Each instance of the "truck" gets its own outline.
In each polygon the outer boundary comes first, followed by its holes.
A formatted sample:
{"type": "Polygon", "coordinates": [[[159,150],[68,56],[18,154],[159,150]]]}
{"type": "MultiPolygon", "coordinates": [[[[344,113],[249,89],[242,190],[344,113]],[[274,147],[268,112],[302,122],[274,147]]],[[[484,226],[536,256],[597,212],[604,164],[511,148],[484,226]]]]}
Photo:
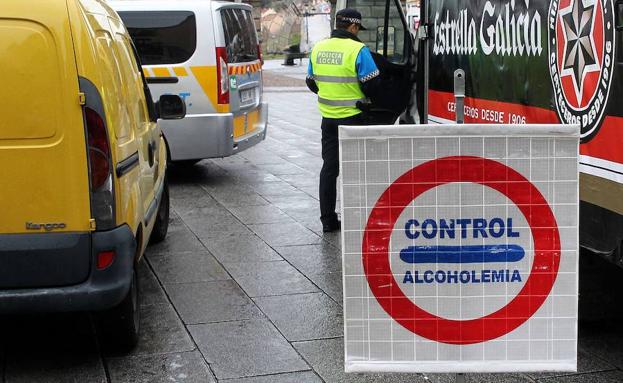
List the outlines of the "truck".
{"type": "Polygon", "coordinates": [[[465,72],[465,96],[462,110],[465,123],[518,124],[559,123],[581,125],[579,155],[580,245],[623,268],[623,109],[618,105],[623,93],[623,2],[612,0],[421,0],[421,20],[417,33],[411,34],[404,9],[407,5],[399,0],[338,0],[337,8],[356,8],[363,14],[362,24],[369,30],[360,32],[359,37],[371,50],[385,84],[384,94],[371,102],[368,112],[377,123],[447,123],[455,121],[454,73],[458,68],[465,72]]]}

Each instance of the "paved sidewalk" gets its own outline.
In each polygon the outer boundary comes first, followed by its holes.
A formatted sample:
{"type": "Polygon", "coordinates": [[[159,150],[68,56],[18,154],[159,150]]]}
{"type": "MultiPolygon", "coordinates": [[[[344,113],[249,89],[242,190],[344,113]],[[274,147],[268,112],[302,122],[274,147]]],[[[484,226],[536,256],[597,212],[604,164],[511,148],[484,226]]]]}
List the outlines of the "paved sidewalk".
{"type": "MultiPolygon", "coordinates": [[[[173,167],[169,170],[172,204],[170,230],[166,242],[149,248],[140,271],[142,334],[139,346],[129,355],[112,355],[101,351],[88,314],[8,318],[2,322],[0,351],[2,380],[6,382],[214,382],[247,383],[386,382],[454,382],[452,375],[344,374],[343,369],[343,341],[340,234],[323,234],[318,218],[317,181],[320,168],[320,120],[312,93],[300,91],[293,92],[268,84],[265,96],[270,103],[270,125],[266,141],[238,155],[224,159],[205,160],[192,167],[173,167]]],[[[602,321],[580,326],[579,373],[562,376],[555,374],[525,374],[469,375],[469,382],[623,382],[623,332],[620,320],[616,327],[602,321]]],[[[273,75],[297,78],[296,72],[275,67],[273,75]]],[[[608,268],[620,282],[621,273],[608,268]]]]}

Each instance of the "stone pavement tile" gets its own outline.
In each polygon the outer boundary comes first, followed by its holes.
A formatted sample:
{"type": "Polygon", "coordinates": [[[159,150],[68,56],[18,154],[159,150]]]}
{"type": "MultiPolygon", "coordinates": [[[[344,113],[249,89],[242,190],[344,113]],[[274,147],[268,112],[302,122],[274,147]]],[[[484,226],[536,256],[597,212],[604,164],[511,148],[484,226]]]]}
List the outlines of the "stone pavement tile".
{"type": "MultiPolygon", "coordinates": [[[[605,362],[599,358],[592,355],[582,350],[578,350],[578,369],[577,373],[585,373],[603,371],[614,369],[613,365],[605,362]]],[[[548,372],[546,373],[525,373],[529,376],[534,379],[539,379],[549,377],[571,375],[577,374],[570,372],[548,372]]]]}
{"type": "Polygon", "coordinates": [[[158,277],[163,284],[213,281],[231,279],[226,272],[209,252],[204,250],[202,251],[178,253],[156,254],[148,256],[149,261],[158,277]]]}
{"type": "Polygon", "coordinates": [[[323,237],[321,238],[326,242],[337,248],[341,255],[342,237],[341,231],[339,231],[328,233],[323,233],[318,230],[317,234],[323,237]]]}
{"type": "Polygon", "coordinates": [[[344,359],[343,338],[338,338],[334,339],[318,340],[292,343],[294,347],[320,376],[326,383],[395,383],[424,383],[429,381],[420,374],[374,374],[350,373],[346,374],[344,371],[344,359]]]}
{"type": "Polygon", "coordinates": [[[140,291],[139,300],[141,306],[147,306],[157,304],[167,304],[168,300],[161,286],[145,260],[143,260],[139,263],[138,270],[138,282],[140,291]]]}
{"type": "Polygon", "coordinates": [[[319,220],[320,213],[319,206],[319,201],[305,194],[305,197],[276,196],[272,198],[271,203],[287,213],[288,215],[295,216],[289,212],[297,212],[303,216],[316,215],[319,220]]]}
{"type": "Polygon", "coordinates": [[[307,277],[326,294],[329,296],[341,306],[343,305],[343,291],[342,284],[343,286],[342,276],[342,272],[328,272],[326,273],[320,273],[306,274],[306,278],[307,277]]]}
{"type": "Polygon", "coordinates": [[[318,290],[306,277],[285,261],[277,261],[273,262],[265,262],[249,264],[247,263],[226,263],[224,266],[247,294],[251,297],[282,295],[301,293],[317,292],[318,290]]]}
{"type": "Polygon", "coordinates": [[[169,183],[170,199],[181,200],[187,199],[192,200],[211,199],[207,192],[200,185],[192,183],[190,184],[181,184],[169,183]]]}
{"type": "MultiPolygon", "coordinates": [[[[262,169],[267,171],[277,176],[288,174],[307,174],[310,172],[302,168],[291,163],[287,163],[282,162],[281,164],[267,164],[262,166],[262,169]]],[[[292,140],[300,141],[300,137],[293,137],[292,140]]]]}
{"type": "Polygon", "coordinates": [[[209,239],[226,237],[231,235],[236,236],[253,233],[249,229],[229,212],[227,214],[221,213],[211,216],[207,215],[203,218],[197,216],[188,220],[187,223],[190,229],[204,244],[209,239]]]}
{"type": "Polygon", "coordinates": [[[283,153],[282,156],[286,160],[297,164],[302,163],[309,161],[316,161],[319,157],[310,155],[303,152],[297,147],[292,147],[292,149],[283,153]]]}
{"type": "Polygon", "coordinates": [[[316,200],[306,200],[300,205],[288,206],[280,207],[280,209],[304,226],[315,233],[320,236],[322,235],[322,224],[319,217],[320,217],[319,202],[316,200]]]}
{"type": "Polygon", "coordinates": [[[329,272],[340,272],[342,268],[342,262],[341,253],[339,250],[325,242],[318,245],[307,245],[299,246],[277,247],[275,250],[285,259],[301,272],[306,275],[309,274],[317,274],[329,272]]]}
{"type": "Polygon", "coordinates": [[[623,371],[617,370],[616,371],[600,372],[599,373],[583,374],[561,377],[556,377],[540,379],[536,382],[543,383],[613,383],[619,383],[623,382],[623,371]]]}
{"type": "Polygon", "coordinates": [[[595,356],[599,357],[612,364],[618,368],[623,370],[623,331],[621,327],[621,318],[610,323],[599,322],[593,323],[581,322],[579,330],[579,340],[578,345],[579,349],[595,356]]]}
{"type": "Polygon", "coordinates": [[[136,356],[117,358],[111,358],[107,360],[107,365],[111,383],[124,383],[128,382],[139,383],[169,383],[173,382],[186,383],[207,383],[216,382],[199,351],[190,352],[166,354],[143,356],[136,356]]]}
{"type": "Polygon", "coordinates": [[[239,222],[238,223],[223,225],[195,226],[191,229],[203,243],[209,240],[216,238],[221,238],[229,236],[234,236],[239,237],[253,234],[254,233],[243,224],[239,222]]]}
{"type": "Polygon", "coordinates": [[[239,182],[244,185],[251,186],[256,185],[262,183],[268,183],[279,182],[282,180],[274,175],[270,173],[266,172],[247,172],[245,173],[237,174],[236,177],[237,182],[239,182]]]}
{"type": "MultiPolygon", "coordinates": [[[[137,347],[128,355],[146,355],[168,353],[190,351],[194,350],[195,348],[182,323],[169,303],[165,304],[155,305],[141,307],[141,331],[139,341],[137,347]]],[[[107,356],[120,356],[116,354],[110,354],[107,356]]]]}
{"type": "Polygon", "coordinates": [[[248,225],[248,227],[272,247],[298,245],[317,244],[321,242],[321,238],[314,233],[298,223],[258,224],[248,225]]]}
{"type": "Polygon", "coordinates": [[[313,293],[311,294],[299,294],[271,297],[262,297],[253,299],[256,303],[285,337],[289,341],[295,341],[310,340],[343,336],[342,308],[324,293],[313,293]]]}
{"type": "Polygon", "coordinates": [[[249,299],[234,281],[223,281],[166,285],[165,287],[175,307],[185,324],[192,324],[260,318],[264,316],[254,303],[249,299]]]}
{"type": "Polygon", "coordinates": [[[260,165],[273,164],[281,164],[284,162],[283,158],[265,151],[257,151],[254,153],[249,153],[248,154],[246,150],[242,155],[246,157],[249,161],[256,165],[260,165]]]}
{"type": "Polygon", "coordinates": [[[245,224],[262,224],[269,223],[292,222],[294,220],[274,205],[266,205],[262,206],[232,207],[230,210],[239,220],[245,224]]]}
{"type": "MultiPolygon", "coordinates": [[[[285,210],[286,213],[290,215],[301,224],[322,238],[326,242],[339,249],[341,248],[341,231],[338,231],[327,233],[322,232],[322,224],[319,219],[318,213],[315,212],[319,209],[314,209],[314,211],[290,210],[285,210]]],[[[338,209],[338,217],[339,215],[339,207],[338,209]]]]}
{"type": "Polygon", "coordinates": [[[185,222],[193,233],[199,238],[208,238],[217,236],[224,232],[237,232],[239,233],[248,231],[246,228],[239,220],[223,207],[219,207],[218,209],[206,209],[204,208],[195,210],[187,216],[182,216],[185,222]]]}
{"type": "Polygon", "coordinates": [[[246,321],[228,322],[187,326],[188,328],[210,366],[218,379],[236,378],[309,370],[308,366],[297,353],[268,320],[252,320],[246,321]]]}
{"type": "Polygon", "coordinates": [[[288,196],[293,194],[297,192],[296,188],[284,181],[280,180],[276,182],[264,182],[255,184],[251,186],[256,192],[265,197],[270,196],[288,196]]]}
{"type": "Polygon", "coordinates": [[[318,186],[316,185],[313,185],[309,186],[300,186],[297,188],[315,199],[318,199],[319,192],[318,190],[318,186]]]}
{"type": "Polygon", "coordinates": [[[187,199],[171,199],[171,208],[175,213],[180,214],[184,214],[192,211],[199,208],[211,207],[215,207],[220,206],[218,202],[206,193],[207,198],[187,199]]]}
{"type": "Polygon", "coordinates": [[[304,372],[288,373],[272,375],[268,375],[246,378],[226,380],[220,380],[224,383],[323,383],[321,379],[317,375],[310,371],[306,371],[304,372]]]}
{"type": "Polygon", "coordinates": [[[289,193],[280,194],[264,195],[264,198],[271,203],[277,202],[281,202],[282,201],[284,197],[293,199],[295,198],[302,199],[306,199],[310,197],[310,195],[303,191],[298,189],[294,189],[294,190],[287,192],[289,193]]]}
{"type": "Polygon", "coordinates": [[[192,228],[195,226],[217,225],[232,224],[239,221],[223,206],[217,204],[217,205],[206,207],[201,207],[181,213],[180,216],[186,225],[192,228]]]}
{"type": "Polygon", "coordinates": [[[246,235],[236,234],[211,238],[203,240],[203,243],[218,260],[222,263],[240,263],[244,262],[248,263],[283,260],[283,258],[255,234],[250,233],[246,235]]]}
{"type": "MultiPolygon", "coordinates": [[[[469,383],[532,383],[533,381],[529,378],[521,374],[506,374],[494,373],[492,374],[465,374],[465,380],[469,383]]],[[[430,383],[456,383],[456,374],[423,374],[430,383]]]]}
{"type": "Polygon", "coordinates": [[[228,207],[245,206],[255,206],[268,205],[268,201],[260,195],[253,191],[249,192],[241,193],[236,193],[221,192],[217,193],[212,194],[215,200],[216,200],[224,206],[228,207]]]}
{"type": "Polygon", "coordinates": [[[279,178],[292,185],[298,188],[308,186],[314,186],[318,189],[319,178],[311,175],[305,174],[295,174],[293,175],[280,175],[279,178]]]}
{"type": "Polygon", "coordinates": [[[148,255],[172,252],[178,252],[199,251],[204,250],[203,246],[193,233],[183,223],[180,218],[176,218],[178,223],[174,224],[170,223],[166,238],[164,241],[153,245],[149,245],[146,251],[148,255]]]}
{"type": "MultiPolygon", "coordinates": [[[[322,159],[318,157],[310,155],[299,155],[295,157],[288,160],[291,161],[290,162],[302,168],[307,170],[311,173],[315,173],[319,172],[322,167],[323,163],[322,159]]],[[[297,149],[299,154],[300,154],[300,149],[297,149]]]]}

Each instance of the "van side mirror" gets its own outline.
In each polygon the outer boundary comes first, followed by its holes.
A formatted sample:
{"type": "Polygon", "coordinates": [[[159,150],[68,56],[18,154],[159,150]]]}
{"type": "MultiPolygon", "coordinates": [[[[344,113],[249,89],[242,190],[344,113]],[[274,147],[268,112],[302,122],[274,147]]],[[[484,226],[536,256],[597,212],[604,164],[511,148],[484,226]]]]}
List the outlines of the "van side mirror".
{"type": "Polygon", "coordinates": [[[158,118],[167,120],[180,119],[184,118],[186,114],[186,106],[184,101],[179,96],[175,95],[161,95],[159,99],[156,103],[156,109],[158,116],[158,118]]]}

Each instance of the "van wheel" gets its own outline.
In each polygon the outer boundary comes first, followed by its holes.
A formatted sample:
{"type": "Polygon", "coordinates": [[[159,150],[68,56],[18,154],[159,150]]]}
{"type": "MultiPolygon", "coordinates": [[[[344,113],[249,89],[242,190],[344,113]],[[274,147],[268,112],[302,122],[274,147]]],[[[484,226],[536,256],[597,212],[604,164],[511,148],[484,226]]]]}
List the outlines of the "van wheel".
{"type": "Polygon", "coordinates": [[[133,349],[139,340],[140,324],[139,290],[138,283],[137,272],[135,267],[133,274],[131,285],[127,295],[118,305],[106,311],[99,313],[97,322],[101,341],[105,349],[120,352],[127,352],[133,349]]]}
{"type": "Polygon", "coordinates": [[[170,211],[169,191],[168,184],[166,178],[162,194],[162,199],[156,216],[154,226],[150,238],[150,243],[153,244],[158,243],[164,240],[167,234],[168,230],[170,211]]]}

